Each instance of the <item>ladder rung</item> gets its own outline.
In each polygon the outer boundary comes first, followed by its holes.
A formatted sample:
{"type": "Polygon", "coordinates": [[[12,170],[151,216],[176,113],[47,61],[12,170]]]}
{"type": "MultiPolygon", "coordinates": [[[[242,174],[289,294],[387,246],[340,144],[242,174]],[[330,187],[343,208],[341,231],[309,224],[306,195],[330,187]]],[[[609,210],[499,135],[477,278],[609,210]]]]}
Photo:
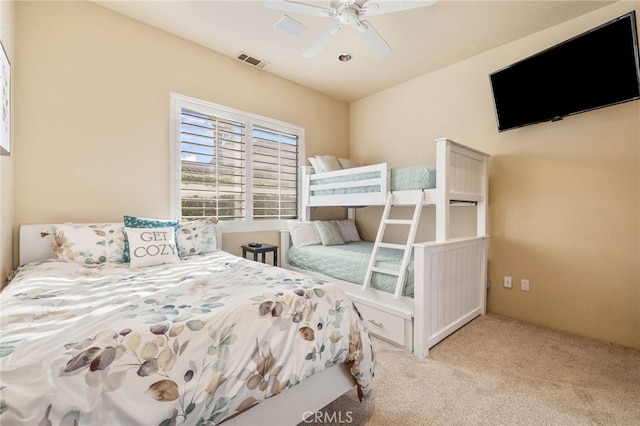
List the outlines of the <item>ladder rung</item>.
{"type": "Polygon", "coordinates": [[[374,272],[383,273],[383,274],[399,276],[400,275],[400,271],[383,268],[375,267],[373,267],[372,270],[374,272]]]}
{"type": "Polygon", "coordinates": [[[377,244],[379,245],[377,246],[381,247],[395,249],[402,250],[406,250],[407,246],[403,244],[389,243],[381,242],[377,244]]]}
{"type": "Polygon", "coordinates": [[[385,219],[384,222],[386,224],[406,225],[412,225],[413,221],[412,220],[404,219],[385,219]]]}

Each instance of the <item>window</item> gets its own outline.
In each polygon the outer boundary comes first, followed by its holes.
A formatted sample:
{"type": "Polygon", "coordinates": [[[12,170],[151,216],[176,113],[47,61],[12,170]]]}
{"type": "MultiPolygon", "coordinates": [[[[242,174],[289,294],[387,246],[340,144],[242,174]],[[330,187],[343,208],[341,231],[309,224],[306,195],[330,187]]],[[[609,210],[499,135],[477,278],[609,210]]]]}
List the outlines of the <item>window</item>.
{"type": "Polygon", "coordinates": [[[303,129],[289,124],[239,111],[202,101],[172,94],[172,160],[173,210],[175,216],[184,220],[202,217],[216,216],[229,228],[254,228],[277,226],[279,221],[297,218],[299,205],[298,188],[298,169],[300,158],[304,158],[303,145],[303,129]]]}

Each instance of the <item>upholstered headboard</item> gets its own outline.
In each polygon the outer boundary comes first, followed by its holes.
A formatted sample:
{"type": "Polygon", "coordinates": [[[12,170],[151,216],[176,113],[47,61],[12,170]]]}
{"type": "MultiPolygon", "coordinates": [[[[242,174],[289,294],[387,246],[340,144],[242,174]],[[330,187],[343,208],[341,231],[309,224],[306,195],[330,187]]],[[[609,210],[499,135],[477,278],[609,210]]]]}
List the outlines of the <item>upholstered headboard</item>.
{"type": "MultiPolygon", "coordinates": [[[[19,249],[19,264],[22,265],[26,263],[54,258],[56,254],[52,251],[53,235],[48,235],[42,237],[41,233],[48,228],[56,225],[54,224],[24,224],[20,226],[19,249]]],[[[222,245],[222,236],[218,228],[216,228],[216,242],[219,250],[222,245]]]]}
{"type": "Polygon", "coordinates": [[[41,233],[49,226],[45,224],[23,224],[20,228],[19,251],[19,261],[20,265],[31,262],[53,258],[55,255],[51,248],[53,241],[53,235],[48,235],[42,238],[41,233]]]}

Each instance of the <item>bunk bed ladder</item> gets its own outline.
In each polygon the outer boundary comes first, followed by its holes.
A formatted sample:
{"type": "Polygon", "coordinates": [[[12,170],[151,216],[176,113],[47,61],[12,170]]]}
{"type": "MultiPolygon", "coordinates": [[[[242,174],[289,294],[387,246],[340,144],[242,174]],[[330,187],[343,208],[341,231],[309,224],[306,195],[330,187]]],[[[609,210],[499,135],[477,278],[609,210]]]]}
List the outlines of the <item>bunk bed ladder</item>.
{"type": "Polygon", "coordinates": [[[363,284],[363,291],[369,287],[374,272],[389,275],[397,276],[396,286],[393,298],[398,299],[402,292],[414,242],[420,217],[424,195],[421,190],[416,197],[414,213],[412,219],[389,219],[394,199],[393,193],[388,194],[382,217],[372,252],[363,284]],[[402,261],[399,269],[395,270],[376,266],[379,250],[381,247],[390,248],[404,251],[402,261]],[[404,225],[410,227],[407,238],[406,244],[387,243],[383,241],[385,231],[387,225],[404,225]]]}

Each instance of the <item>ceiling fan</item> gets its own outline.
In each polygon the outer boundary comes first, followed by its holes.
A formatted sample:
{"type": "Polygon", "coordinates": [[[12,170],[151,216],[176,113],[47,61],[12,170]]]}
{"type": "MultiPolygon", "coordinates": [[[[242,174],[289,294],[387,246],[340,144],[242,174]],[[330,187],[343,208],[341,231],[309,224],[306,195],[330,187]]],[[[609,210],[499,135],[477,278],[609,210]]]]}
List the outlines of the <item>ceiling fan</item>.
{"type": "Polygon", "coordinates": [[[312,58],[316,56],[329,45],[332,40],[343,30],[345,26],[355,25],[363,40],[376,57],[382,58],[390,53],[391,48],[381,35],[376,31],[372,24],[360,18],[364,16],[377,15],[433,5],[437,0],[342,0],[331,4],[335,6],[324,7],[288,0],[265,0],[265,6],[293,13],[298,13],[316,16],[335,18],[339,21],[338,25],[332,28],[322,36],[303,53],[303,58],[312,58]]]}

